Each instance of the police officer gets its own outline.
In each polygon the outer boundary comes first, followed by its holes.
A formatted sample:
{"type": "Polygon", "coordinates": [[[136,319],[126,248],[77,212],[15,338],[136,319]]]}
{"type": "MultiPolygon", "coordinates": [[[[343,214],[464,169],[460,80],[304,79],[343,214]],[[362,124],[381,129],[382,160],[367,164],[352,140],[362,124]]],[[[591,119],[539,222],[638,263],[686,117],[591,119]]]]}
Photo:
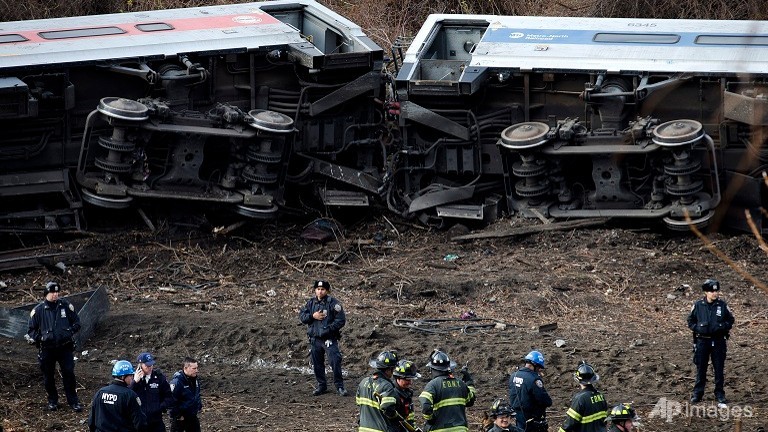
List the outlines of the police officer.
{"type": "Polygon", "coordinates": [[[529,432],[545,432],[549,429],[546,417],[546,408],[552,405],[552,400],[544,386],[540,373],[545,367],[545,358],[539,351],[532,351],[524,357],[524,366],[511,375],[509,381],[509,394],[510,406],[516,413],[516,428],[529,432]]]}
{"type": "Polygon", "coordinates": [[[568,432],[572,431],[583,432],[602,432],[606,430],[604,420],[607,415],[607,411],[608,407],[603,394],[596,390],[593,384],[599,380],[599,375],[595,373],[594,368],[583,360],[574,374],[574,378],[580,385],[581,389],[572,399],[570,408],[568,410],[563,424],[558,432],[568,432]]]}
{"type": "Polygon", "coordinates": [[[113,381],[108,385],[100,389],[95,395],[92,402],[88,423],[90,432],[105,432],[144,431],[146,426],[146,418],[141,409],[141,401],[135,392],[128,387],[133,383],[134,369],[130,362],[123,360],[115,362],[112,371],[113,381]]]}
{"type": "Polygon", "coordinates": [[[76,380],[74,372],[74,337],[81,327],[78,315],[73,305],[64,299],[59,299],[60,285],[56,282],[49,282],[44,286],[45,300],[35,307],[30,313],[26,338],[29,343],[39,346],[38,360],[43,374],[43,379],[48,401],[48,409],[54,412],[58,407],[58,395],[55,382],[55,369],[58,362],[61,371],[62,379],[67,402],[75,412],[82,412],[82,407],[76,393],[76,380]]]}
{"type": "Polygon", "coordinates": [[[701,285],[706,297],[695,302],[687,320],[688,327],[693,331],[694,345],[694,362],[697,368],[697,374],[691,401],[695,403],[701,401],[705,390],[707,370],[710,358],[713,366],[715,383],[714,394],[717,401],[722,404],[727,403],[724,390],[724,365],[727,351],[726,340],[734,323],[734,318],[725,301],[719,299],[720,291],[720,283],[713,279],[708,279],[701,285]]]}
{"type": "Polygon", "coordinates": [[[374,359],[369,362],[370,366],[376,370],[373,375],[362,380],[357,389],[356,402],[360,409],[358,432],[391,432],[398,431],[396,404],[396,393],[392,380],[393,372],[398,362],[397,354],[392,351],[383,351],[374,359]]]}
{"type": "Polygon", "coordinates": [[[400,427],[398,430],[403,432],[412,431],[416,429],[413,401],[413,390],[412,388],[413,380],[420,378],[422,374],[418,373],[416,365],[412,361],[406,360],[400,360],[395,368],[393,373],[394,377],[396,400],[396,410],[400,427]]]}
{"type": "Polygon", "coordinates": [[[169,412],[171,419],[171,432],[200,432],[201,429],[198,415],[202,408],[201,393],[201,385],[198,375],[198,363],[194,358],[186,357],[183,361],[182,369],[175,373],[170,383],[171,392],[173,397],[173,405],[169,408],[169,412]]]}
{"type": "Polygon", "coordinates": [[[439,350],[434,350],[426,366],[431,369],[432,379],[426,386],[418,398],[422,408],[423,417],[427,425],[427,430],[434,432],[446,431],[455,432],[468,432],[468,425],[465,408],[473,406],[476,398],[473,380],[470,373],[466,370],[462,371],[462,379],[455,377],[453,371],[457,364],[451,360],[446,353],[439,350]]]}
{"type": "Polygon", "coordinates": [[[145,414],[147,419],[147,432],[165,432],[166,428],[163,419],[163,414],[173,403],[170,386],[164,374],[159,370],[155,368],[155,359],[150,353],[145,352],[138,355],[137,360],[138,366],[134,374],[134,381],[131,388],[140,397],[142,410],[145,414]]]}
{"type": "Polygon", "coordinates": [[[492,405],[490,411],[490,416],[493,421],[493,426],[487,432],[524,432],[513,424],[512,425],[512,420],[516,415],[515,411],[507,404],[500,399],[497,399],[492,405]]]}
{"type": "Polygon", "coordinates": [[[315,296],[308,300],[304,307],[299,311],[299,318],[302,323],[308,325],[307,334],[309,338],[311,358],[315,377],[317,382],[313,395],[317,396],[327,392],[327,384],[325,368],[325,355],[327,354],[333,373],[336,390],[340,396],[347,396],[348,394],[344,387],[342,372],[342,357],[339,346],[340,331],[346,323],[346,316],[341,304],[334,297],[327,295],[331,288],[327,281],[317,280],[313,285],[315,296]]]}
{"type": "Polygon", "coordinates": [[[627,403],[623,403],[612,408],[605,420],[607,425],[607,432],[634,432],[638,417],[634,409],[627,403]]]}

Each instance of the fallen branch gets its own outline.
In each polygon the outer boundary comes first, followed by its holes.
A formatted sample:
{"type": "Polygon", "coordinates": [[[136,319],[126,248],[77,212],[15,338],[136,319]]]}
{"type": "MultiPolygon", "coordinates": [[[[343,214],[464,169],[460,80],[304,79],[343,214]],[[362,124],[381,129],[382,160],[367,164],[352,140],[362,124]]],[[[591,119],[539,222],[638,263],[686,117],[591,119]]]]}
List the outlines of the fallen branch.
{"type": "Polygon", "coordinates": [[[477,239],[500,238],[522,235],[526,235],[543,232],[565,230],[593,226],[602,225],[609,221],[609,218],[598,218],[594,219],[584,219],[539,225],[514,228],[507,230],[491,232],[484,232],[472,234],[462,235],[451,238],[452,241],[473,240],[477,239]]]}

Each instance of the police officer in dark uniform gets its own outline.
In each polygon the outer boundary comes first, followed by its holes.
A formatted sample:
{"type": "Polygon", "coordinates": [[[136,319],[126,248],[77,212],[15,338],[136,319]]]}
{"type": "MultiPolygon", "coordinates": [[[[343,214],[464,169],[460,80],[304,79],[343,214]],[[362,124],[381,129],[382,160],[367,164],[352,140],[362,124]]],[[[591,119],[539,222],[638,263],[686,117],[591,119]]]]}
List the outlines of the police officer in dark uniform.
{"type": "Polygon", "coordinates": [[[83,410],[76,393],[76,380],[74,372],[74,337],[81,327],[78,315],[73,305],[64,299],[59,299],[60,285],[56,282],[48,282],[45,287],[45,300],[38,305],[31,311],[26,338],[29,343],[39,346],[38,360],[43,374],[43,380],[48,400],[48,409],[54,412],[58,407],[58,395],[55,382],[55,369],[58,362],[61,372],[63,385],[67,401],[74,411],[79,412],[83,410]]]}
{"type": "Polygon", "coordinates": [[[173,400],[169,383],[167,379],[163,373],[155,367],[155,360],[151,353],[143,352],[137,358],[138,366],[134,374],[134,381],[131,388],[140,397],[142,410],[145,414],[147,419],[147,432],[165,432],[166,428],[163,419],[163,414],[169,407],[173,405],[173,400]]]}
{"type": "Polygon", "coordinates": [[[334,297],[327,295],[331,287],[327,281],[317,280],[313,285],[315,296],[308,300],[304,307],[299,311],[299,318],[302,323],[307,325],[307,334],[309,338],[311,358],[315,377],[317,382],[313,395],[317,396],[327,392],[327,382],[325,368],[325,359],[326,353],[332,369],[337,392],[342,396],[347,396],[348,394],[344,387],[342,372],[342,357],[339,346],[340,331],[346,323],[346,316],[341,304],[334,297]]]}
{"type": "Polygon", "coordinates": [[[461,379],[454,376],[453,371],[456,365],[445,353],[439,350],[434,350],[426,366],[431,369],[433,379],[426,385],[419,398],[422,409],[423,417],[427,425],[427,430],[434,432],[446,431],[455,432],[468,432],[468,424],[466,414],[466,408],[474,405],[476,399],[475,390],[471,374],[463,369],[461,379]]]}
{"type": "Polygon", "coordinates": [[[693,331],[694,345],[694,362],[697,368],[697,374],[691,402],[700,402],[705,390],[707,370],[710,358],[713,366],[715,383],[714,394],[718,402],[723,404],[727,403],[724,390],[724,366],[727,349],[726,342],[734,322],[734,318],[725,301],[719,299],[720,291],[720,283],[713,279],[708,279],[701,285],[706,297],[695,302],[687,320],[688,327],[693,331]]]}
{"type": "Polygon", "coordinates": [[[546,417],[546,408],[552,405],[552,400],[545,388],[540,373],[545,367],[544,356],[538,351],[532,351],[524,357],[524,366],[510,376],[509,383],[509,392],[510,406],[516,413],[516,422],[517,428],[529,432],[545,432],[549,429],[546,417]]]}
{"type": "Polygon", "coordinates": [[[108,385],[100,389],[93,398],[88,424],[90,432],[122,432],[129,431],[144,432],[146,425],[146,418],[141,409],[141,402],[137,394],[129,388],[133,381],[134,368],[129,361],[121,360],[115,363],[112,370],[113,381],[108,385]]]}
{"type": "Polygon", "coordinates": [[[607,415],[608,406],[603,394],[595,389],[594,385],[599,379],[599,375],[595,373],[594,368],[583,360],[574,374],[574,378],[580,385],[581,389],[572,399],[570,408],[568,410],[563,424],[557,432],[604,432],[606,428],[604,421],[607,415]]]}
{"type": "Polygon", "coordinates": [[[394,432],[398,431],[396,404],[396,392],[392,380],[393,372],[398,362],[397,354],[392,351],[383,351],[374,359],[369,362],[370,367],[377,369],[372,375],[362,380],[357,389],[356,398],[356,403],[359,407],[358,432],[394,432]]]}
{"type": "Polygon", "coordinates": [[[194,358],[187,357],[183,360],[182,369],[174,374],[169,384],[173,398],[173,403],[169,410],[171,420],[170,425],[171,432],[201,432],[201,427],[198,415],[202,409],[201,388],[201,384],[198,374],[198,363],[194,358]]]}
{"type": "Polygon", "coordinates": [[[416,429],[413,399],[413,390],[412,388],[413,380],[420,378],[422,374],[418,373],[416,365],[412,361],[406,360],[400,360],[395,368],[393,373],[394,379],[396,399],[396,410],[400,427],[398,430],[402,432],[412,431],[416,429]]]}

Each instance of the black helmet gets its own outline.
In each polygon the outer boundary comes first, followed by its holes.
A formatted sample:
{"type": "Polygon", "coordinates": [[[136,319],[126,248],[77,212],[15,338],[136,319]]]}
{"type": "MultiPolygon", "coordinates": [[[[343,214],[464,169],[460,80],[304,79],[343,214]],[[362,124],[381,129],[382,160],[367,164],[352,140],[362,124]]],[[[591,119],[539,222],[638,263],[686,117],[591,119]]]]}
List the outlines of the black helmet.
{"type": "Polygon", "coordinates": [[[515,416],[516,414],[514,410],[505,402],[501,399],[497,399],[491,406],[490,412],[490,416],[494,418],[503,415],[515,416]]]}
{"type": "Polygon", "coordinates": [[[706,279],[702,285],[702,290],[706,292],[715,292],[720,291],[720,282],[714,279],[706,279]]]}
{"type": "Polygon", "coordinates": [[[417,379],[421,377],[417,370],[416,365],[412,362],[408,360],[400,360],[397,364],[393,373],[394,376],[409,379],[417,379]]]}
{"type": "Polygon", "coordinates": [[[619,421],[628,420],[634,421],[638,419],[637,415],[634,409],[628,403],[624,403],[615,406],[611,410],[605,421],[615,423],[619,421]]]}
{"type": "Polygon", "coordinates": [[[430,359],[426,366],[436,371],[449,372],[456,367],[456,363],[449,358],[447,354],[439,350],[434,350],[430,357],[430,359]]]}
{"type": "Polygon", "coordinates": [[[593,384],[599,380],[599,375],[595,373],[594,368],[583,360],[582,361],[574,374],[574,379],[580,383],[585,385],[589,384],[593,384]]]}
{"type": "Polygon", "coordinates": [[[45,294],[52,293],[60,292],[61,289],[59,284],[57,282],[51,281],[47,282],[45,286],[44,291],[45,294]]]}
{"type": "Polygon", "coordinates": [[[369,364],[372,368],[381,369],[395,368],[398,362],[398,358],[396,352],[392,351],[382,351],[376,358],[371,360],[369,364]]]}

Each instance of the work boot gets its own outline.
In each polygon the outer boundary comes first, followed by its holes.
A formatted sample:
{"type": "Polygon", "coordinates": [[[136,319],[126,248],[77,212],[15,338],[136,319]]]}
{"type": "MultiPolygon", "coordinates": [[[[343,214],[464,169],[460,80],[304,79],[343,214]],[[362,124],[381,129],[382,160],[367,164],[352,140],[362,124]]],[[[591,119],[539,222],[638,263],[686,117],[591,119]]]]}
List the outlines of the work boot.
{"type": "Polygon", "coordinates": [[[57,402],[50,402],[49,400],[47,407],[48,410],[51,411],[55,411],[58,409],[58,405],[57,402]]]}
{"type": "Polygon", "coordinates": [[[695,395],[695,394],[690,398],[691,403],[697,403],[701,401],[702,400],[702,396],[700,395],[695,395]]]}
{"type": "Polygon", "coordinates": [[[718,395],[716,398],[718,403],[723,404],[727,404],[727,400],[724,395],[718,395]]]}
{"type": "Polygon", "coordinates": [[[339,395],[343,397],[348,396],[348,392],[343,388],[338,388],[337,391],[339,395]]]}
{"type": "Polygon", "coordinates": [[[70,405],[74,412],[82,412],[83,410],[83,408],[79,402],[77,402],[75,403],[70,405]]]}
{"type": "Polygon", "coordinates": [[[317,388],[312,392],[313,396],[318,396],[327,393],[327,389],[323,388],[317,388]]]}

